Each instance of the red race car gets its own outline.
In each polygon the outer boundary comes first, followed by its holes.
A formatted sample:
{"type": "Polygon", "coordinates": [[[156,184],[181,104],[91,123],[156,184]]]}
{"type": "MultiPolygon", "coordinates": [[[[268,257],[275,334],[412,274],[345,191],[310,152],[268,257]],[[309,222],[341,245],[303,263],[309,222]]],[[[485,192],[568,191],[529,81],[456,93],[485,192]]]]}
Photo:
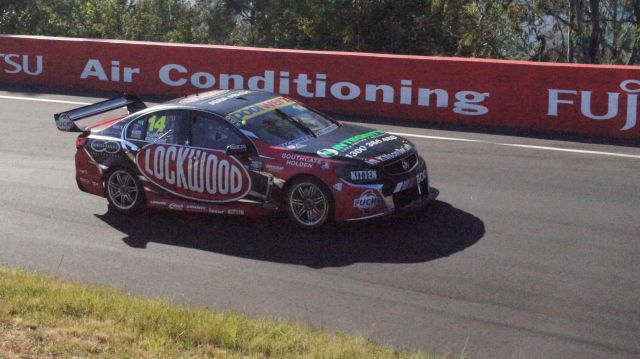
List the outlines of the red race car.
{"type": "Polygon", "coordinates": [[[304,228],[317,228],[331,220],[342,221],[366,220],[425,205],[436,198],[438,191],[429,187],[426,163],[408,140],[382,131],[338,122],[292,99],[264,92],[239,90],[220,90],[181,98],[148,108],[137,96],[126,95],[54,115],[56,126],[60,131],[81,132],[76,141],[77,152],[75,156],[77,185],[82,191],[106,197],[113,209],[128,214],[146,207],[153,208],[221,214],[255,216],[283,209],[295,223],[304,228]],[[122,108],[127,107],[129,115],[101,121],[82,130],[74,121],[122,108]]]}

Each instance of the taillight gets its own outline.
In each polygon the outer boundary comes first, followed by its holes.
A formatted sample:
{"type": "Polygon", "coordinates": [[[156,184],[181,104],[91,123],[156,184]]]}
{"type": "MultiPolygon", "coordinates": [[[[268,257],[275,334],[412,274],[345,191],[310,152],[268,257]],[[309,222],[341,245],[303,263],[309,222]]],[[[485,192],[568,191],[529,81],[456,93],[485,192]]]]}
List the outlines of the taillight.
{"type": "Polygon", "coordinates": [[[83,136],[84,135],[80,135],[76,140],[76,148],[79,149],[84,147],[88,141],[88,138],[83,136]]]}

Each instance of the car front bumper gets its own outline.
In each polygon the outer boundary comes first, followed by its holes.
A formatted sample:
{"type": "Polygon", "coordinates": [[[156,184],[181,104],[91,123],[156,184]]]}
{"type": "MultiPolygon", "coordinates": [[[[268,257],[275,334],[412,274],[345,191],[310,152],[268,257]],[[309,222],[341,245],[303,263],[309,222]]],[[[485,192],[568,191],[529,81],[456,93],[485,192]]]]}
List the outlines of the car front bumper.
{"type": "MultiPolygon", "coordinates": [[[[436,200],[440,193],[438,189],[431,187],[429,187],[428,193],[422,195],[418,198],[408,203],[401,207],[392,207],[385,211],[376,213],[369,216],[347,219],[348,222],[363,221],[387,218],[392,216],[405,214],[411,212],[419,210],[425,207],[436,200]]],[[[384,202],[393,202],[392,196],[387,196],[384,202]]]]}
{"type": "Polygon", "coordinates": [[[399,213],[406,213],[424,207],[436,199],[439,194],[438,190],[430,186],[429,178],[426,163],[422,158],[418,157],[419,161],[413,169],[407,172],[394,175],[386,175],[379,183],[360,185],[351,183],[343,179],[338,191],[334,185],[334,197],[336,201],[336,221],[361,221],[390,216],[399,213]]]}

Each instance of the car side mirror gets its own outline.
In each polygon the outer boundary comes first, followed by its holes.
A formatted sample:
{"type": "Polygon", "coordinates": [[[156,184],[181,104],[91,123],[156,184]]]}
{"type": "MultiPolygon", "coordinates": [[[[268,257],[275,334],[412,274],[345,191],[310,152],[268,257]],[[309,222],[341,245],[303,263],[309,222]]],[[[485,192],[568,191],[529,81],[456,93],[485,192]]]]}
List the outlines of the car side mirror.
{"type": "Polygon", "coordinates": [[[233,145],[228,145],[226,148],[226,155],[231,156],[236,155],[244,155],[249,153],[248,149],[246,145],[244,144],[231,144],[233,145]]]}

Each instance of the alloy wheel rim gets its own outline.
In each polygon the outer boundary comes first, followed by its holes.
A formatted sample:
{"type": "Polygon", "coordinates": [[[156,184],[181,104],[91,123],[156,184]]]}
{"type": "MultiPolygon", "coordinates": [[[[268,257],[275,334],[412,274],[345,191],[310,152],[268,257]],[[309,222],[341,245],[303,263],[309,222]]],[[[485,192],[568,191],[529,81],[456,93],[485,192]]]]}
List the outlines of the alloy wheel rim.
{"type": "Polygon", "coordinates": [[[312,226],[321,222],[326,216],[328,208],[328,202],[326,197],[319,187],[311,183],[301,183],[293,188],[290,198],[290,208],[296,220],[303,225],[312,226]]]}
{"type": "Polygon", "coordinates": [[[108,184],[108,190],[110,198],[115,206],[122,210],[128,210],[134,206],[138,197],[138,187],[133,177],[128,173],[121,170],[117,170],[109,177],[108,184]]]}

